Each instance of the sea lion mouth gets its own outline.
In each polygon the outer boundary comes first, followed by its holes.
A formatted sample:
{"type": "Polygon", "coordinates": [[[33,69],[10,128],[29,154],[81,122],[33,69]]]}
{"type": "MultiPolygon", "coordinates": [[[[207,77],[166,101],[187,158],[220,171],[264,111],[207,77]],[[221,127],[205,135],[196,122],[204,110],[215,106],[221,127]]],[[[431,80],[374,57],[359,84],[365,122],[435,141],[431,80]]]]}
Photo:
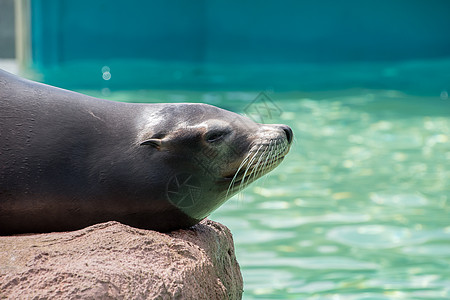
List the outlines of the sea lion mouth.
{"type": "Polygon", "coordinates": [[[285,139],[274,139],[264,143],[258,143],[253,145],[241,162],[238,168],[222,177],[221,182],[228,183],[227,196],[231,193],[233,194],[240,191],[248,185],[271,171],[280,164],[288,152],[290,147],[289,142],[285,139]]]}

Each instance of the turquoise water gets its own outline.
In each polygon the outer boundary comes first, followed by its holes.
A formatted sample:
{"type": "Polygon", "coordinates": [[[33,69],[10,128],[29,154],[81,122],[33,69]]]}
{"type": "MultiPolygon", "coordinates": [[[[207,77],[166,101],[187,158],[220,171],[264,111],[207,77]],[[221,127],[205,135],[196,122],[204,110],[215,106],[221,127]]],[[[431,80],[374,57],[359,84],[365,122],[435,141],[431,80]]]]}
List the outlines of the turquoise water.
{"type": "MultiPolygon", "coordinates": [[[[228,226],[234,235],[236,250],[244,279],[244,299],[365,299],[450,299],[450,99],[444,90],[433,96],[415,96],[392,90],[373,90],[355,89],[348,90],[306,93],[280,93],[267,90],[267,94],[282,112],[265,119],[270,123],[285,123],[293,128],[295,141],[285,161],[269,175],[256,182],[217,210],[210,218],[228,226]]],[[[95,95],[117,100],[157,102],[205,102],[242,113],[250,102],[257,96],[258,92],[229,92],[151,91],[111,92],[105,88],[102,93],[88,92],[95,95]]]]}

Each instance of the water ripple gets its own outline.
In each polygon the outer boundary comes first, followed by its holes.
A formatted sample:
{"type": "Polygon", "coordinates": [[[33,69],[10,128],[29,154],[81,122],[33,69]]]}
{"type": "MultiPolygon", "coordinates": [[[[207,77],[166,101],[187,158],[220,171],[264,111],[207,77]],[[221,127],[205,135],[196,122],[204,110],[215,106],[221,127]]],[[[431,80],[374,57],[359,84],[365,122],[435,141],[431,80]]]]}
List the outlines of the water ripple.
{"type": "Polygon", "coordinates": [[[450,234],[437,230],[439,231],[414,230],[406,227],[402,227],[387,225],[360,225],[356,226],[346,226],[336,227],[330,230],[327,235],[329,239],[349,246],[362,248],[375,249],[385,249],[408,245],[424,243],[437,238],[445,238],[450,239],[450,234]]]}

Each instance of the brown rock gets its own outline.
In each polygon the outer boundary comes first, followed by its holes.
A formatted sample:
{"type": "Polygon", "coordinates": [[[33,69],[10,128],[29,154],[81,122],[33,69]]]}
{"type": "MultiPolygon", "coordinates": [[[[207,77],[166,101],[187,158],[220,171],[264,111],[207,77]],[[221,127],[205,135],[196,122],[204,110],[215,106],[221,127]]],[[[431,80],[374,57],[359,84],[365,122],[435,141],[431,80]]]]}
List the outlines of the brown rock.
{"type": "Polygon", "coordinates": [[[0,299],[241,299],[243,284],[239,266],[236,260],[231,233],[225,226],[210,220],[206,220],[188,230],[180,230],[165,234],[153,231],[137,229],[115,222],[102,223],[77,231],[70,232],[0,237],[0,299]]]}

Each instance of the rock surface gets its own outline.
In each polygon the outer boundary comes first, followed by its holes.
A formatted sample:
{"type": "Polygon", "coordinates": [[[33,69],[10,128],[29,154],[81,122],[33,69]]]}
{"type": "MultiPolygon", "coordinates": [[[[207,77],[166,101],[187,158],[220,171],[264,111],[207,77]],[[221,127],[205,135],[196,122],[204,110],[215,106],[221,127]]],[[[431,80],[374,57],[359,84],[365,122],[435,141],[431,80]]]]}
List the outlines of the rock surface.
{"type": "Polygon", "coordinates": [[[240,270],[234,254],[234,248],[231,234],[225,226],[209,220],[205,220],[190,229],[164,233],[133,228],[116,222],[109,222],[95,225],[81,230],[70,232],[0,237],[0,299],[241,299],[243,286],[240,270]]]}

